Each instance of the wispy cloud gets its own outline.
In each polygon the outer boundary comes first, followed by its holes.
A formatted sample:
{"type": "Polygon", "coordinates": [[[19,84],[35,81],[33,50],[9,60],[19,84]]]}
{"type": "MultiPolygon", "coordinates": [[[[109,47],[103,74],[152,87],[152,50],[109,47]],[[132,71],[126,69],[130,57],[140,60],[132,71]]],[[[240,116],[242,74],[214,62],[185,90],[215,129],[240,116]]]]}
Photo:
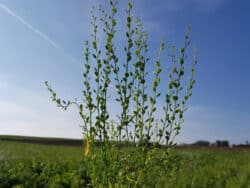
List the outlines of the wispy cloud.
{"type": "Polygon", "coordinates": [[[19,22],[36,34],[41,38],[47,42],[53,47],[59,50],[67,57],[72,60],[76,64],[82,67],[82,65],[78,60],[73,57],[68,53],[59,45],[55,42],[47,35],[43,32],[35,27],[29,23],[24,19],[20,16],[18,15],[12,10],[4,4],[2,3],[0,3],[0,10],[1,10],[11,16],[18,20],[19,22]]]}
{"type": "Polygon", "coordinates": [[[0,9],[11,16],[17,19],[17,20],[28,28],[35,33],[52,45],[53,47],[58,48],[59,48],[59,45],[57,44],[45,34],[41,31],[30,24],[21,17],[15,13],[5,5],[2,3],[0,3],[0,9]]]}
{"type": "Polygon", "coordinates": [[[225,0],[166,0],[162,1],[158,0],[152,1],[148,1],[138,0],[137,4],[139,8],[140,6],[144,7],[144,8],[147,13],[156,14],[161,12],[163,12],[158,10],[171,11],[181,11],[186,9],[193,8],[197,10],[204,11],[213,11],[219,8],[223,4],[225,0]],[[149,9],[150,7],[150,12],[148,11],[149,9]]]}
{"type": "Polygon", "coordinates": [[[192,0],[192,3],[196,6],[197,6],[202,10],[208,11],[215,10],[221,6],[223,4],[224,0],[192,0]]]}

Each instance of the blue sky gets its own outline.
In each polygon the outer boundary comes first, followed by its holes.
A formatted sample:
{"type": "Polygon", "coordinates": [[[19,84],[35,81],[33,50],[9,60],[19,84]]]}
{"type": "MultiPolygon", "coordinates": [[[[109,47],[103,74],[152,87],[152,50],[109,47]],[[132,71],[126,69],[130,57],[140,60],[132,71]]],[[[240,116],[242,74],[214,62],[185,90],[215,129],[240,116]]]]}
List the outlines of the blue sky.
{"type": "MultiPolygon", "coordinates": [[[[84,40],[88,39],[91,29],[89,24],[91,7],[105,1],[95,0],[77,0],[73,1],[63,0],[28,0],[24,1],[14,0],[0,0],[0,107],[0,134],[12,134],[81,138],[80,120],[76,112],[73,108],[66,112],[59,109],[50,100],[49,95],[44,85],[44,81],[48,80],[54,87],[60,96],[70,98],[80,97],[81,91],[81,80],[83,57],[83,46],[84,40]]],[[[189,109],[185,116],[185,122],[177,142],[191,142],[201,139],[213,141],[217,139],[227,139],[232,143],[242,143],[250,139],[250,110],[249,105],[250,87],[249,60],[250,40],[249,35],[250,31],[249,12],[250,2],[243,0],[238,1],[232,0],[152,0],[146,1],[138,0],[135,4],[136,14],[141,17],[149,34],[150,49],[154,55],[162,35],[166,37],[167,42],[172,42],[180,46],[188,24],[191,24],[191,37],[192,47],[197,47],[199,63],[197,67],[196,85],[191,99],[188,104],[189,109]]],[[[122,1],[120,8],[126,7],[126,2],[122,1]]],[[[123,20],[120,14],[118,22],[123,20]]]]}

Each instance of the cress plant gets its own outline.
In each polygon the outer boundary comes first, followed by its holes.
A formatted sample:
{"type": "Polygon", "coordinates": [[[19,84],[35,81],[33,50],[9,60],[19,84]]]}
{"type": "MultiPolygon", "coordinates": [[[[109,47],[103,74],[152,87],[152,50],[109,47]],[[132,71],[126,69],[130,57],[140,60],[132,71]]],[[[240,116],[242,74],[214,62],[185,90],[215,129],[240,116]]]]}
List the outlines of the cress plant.
{"type": "Polygon", "coordinates": [[[93,8],[91,24],[93,28],[90,41],[86,41],[84,55],[85,58],[83,76],[83,101],[81,102],[68,100],[68,101],[61,100],[49,84],[45,82],[53,100],[60,107],[67,111],[69,106],[74,105],[78,108],[80,117],[83,121],[82,125],[84,138],[84,159],[91,180],[90,187],[155,187],[164,175],[170,171],[169,167],[171,152],[170,148],[175,144],[175,139],[180,132],[181,124],[184,120],[184,113],[187,109],[187,102],[191,95],[194,84],[195,66],[197,62],[196,53],[194,53],[194,58],[191,64],[187,66],[187,51],[190,43],[189,28],[185,36],[184,43],[179,52],[177,52],[174,45],[169,45],[170,53],[170,60],[162,62],[162,55],[165,49],[165,40],[160,41],[159,52],[155,59],[149,58],[148,39],[141,20],[132,15],[133,6],[130,0],[126,10],[126,30],[124,34],[125,43],[123,51],[118,50],[118,46],[114,41],[117,36],[117,8],[118,0],[108,0],[110,11],[106,11],[101,5],[97,11],[93,8]],[[116,101],[119,108],[116,115],[111,114],[108,104],[111,100],[116,101]],[[105,36],[105,42],[103,49],[98,36],[101,31],[105,36]],[[191,68],[188,80],[183,79],[187,67],[191,68]],[[154,74],[150,74],[150,64],[154,64],[154,74]],[[159,152],[159,147],[163,148],[164,152],[159,152]],[[117,55],[124,52],[125,58],[119,55],[117,55]],[[164,93],[160,86],[166,89],[164,93]],[[164,103],[160,106],[159,101],[164,103]],[[168,70],[168,75],[164,74],[168,70]],[[160,112],[162,116],[156,114],[160,112]]]}

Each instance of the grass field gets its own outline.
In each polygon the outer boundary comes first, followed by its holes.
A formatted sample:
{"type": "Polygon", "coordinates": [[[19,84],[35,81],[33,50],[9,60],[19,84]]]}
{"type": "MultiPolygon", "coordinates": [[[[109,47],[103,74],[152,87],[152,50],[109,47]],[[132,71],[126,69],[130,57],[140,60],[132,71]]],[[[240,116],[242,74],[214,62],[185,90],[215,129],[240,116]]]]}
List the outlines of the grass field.
{"type": "MultiPolygon", "coordinates": [[[[61,187],[85,187],[88,183],[88,173],[84,167],[83,156],[83,148],[80,146],[71,146],[55,143],[57,145],[48,145],[46,139],[39,138],[40,143],[32,143],[33,139],[28,137],[29,143],[22,143],[28,140],[24,136],[20,141],[20,137],[4,137],[0,137],[0,187],[61,187]],[[47,144],[41,144],[43,141],[47,144]]],[[[175,149],[173,152],[173,157],[170,159],[169,172],[161,181],[157,187],[169,187],[173,188],[184,187],[226,187],[237,188],[239,187],[246,188],[250,187],[250,150],[214,149],[190,149],[175,149]]]]}

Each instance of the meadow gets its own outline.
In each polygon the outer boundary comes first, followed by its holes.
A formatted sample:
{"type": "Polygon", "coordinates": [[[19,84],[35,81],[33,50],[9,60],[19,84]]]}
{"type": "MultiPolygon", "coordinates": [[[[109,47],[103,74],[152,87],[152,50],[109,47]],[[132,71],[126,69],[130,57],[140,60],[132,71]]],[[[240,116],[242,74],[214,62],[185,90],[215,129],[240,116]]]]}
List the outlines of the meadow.
{"type": "MultiPolygon", "coordinates": [[[[17,137],[14,139],[0,140],[0,188],[11,187],[56,187],[91,187],[87,170],[85,166],[86,161],[84,160],[83,147],[78,145],[72,146],[64,144],[73,140],[64,140],[64,143],[56,144],[56,139],[54,139],[55,143],[47,143],[49,139],[39,139],[29,138],[29,143],[24,143],[25,137],[17,137]],[[40,143],[32,142],[33,139],[35,141],[40,140],[40,143]]],[[[155,187],[169,187],[174,188],[183,187],[208,187],[215,188],[217,187],[246,188],[250,187],[250,150],[231,149],[184,148],[172,149],[172,153],[168,167],[169,171],[155,187]]],[[[130,152],[130,149],[124,147],[125,152],[130,152]]],[[[162,151],[159,148],[159,155],[162,151]]]]}

